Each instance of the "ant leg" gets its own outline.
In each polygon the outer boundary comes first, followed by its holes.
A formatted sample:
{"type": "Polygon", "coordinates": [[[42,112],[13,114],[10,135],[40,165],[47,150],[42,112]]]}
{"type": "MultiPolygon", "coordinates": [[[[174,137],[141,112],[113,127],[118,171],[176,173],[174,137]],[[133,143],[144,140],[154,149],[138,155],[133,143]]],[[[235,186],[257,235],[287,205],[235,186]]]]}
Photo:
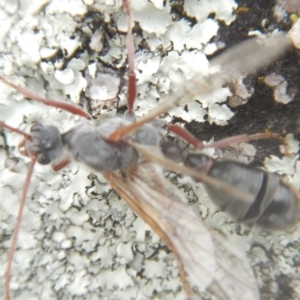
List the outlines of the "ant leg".
{"type": "MultiPolygon", "coordinates": [[[[12,244],[9,251],[8,262],[6,270],[5,281],[5,299],[8,300],[10,299],[9,293],[9,289],[11,273],[11,269],[13,258],[15,252],[18,234],[20,228],[22,217],[24,206],[29,185],[35,163],[37,159],[35,153],[31,157],[32,159],[26,177],[18,212],[16,224],[15,229],[13,235],[12,244]]],[[[24,137],[23,141],[19,144],[18,148],[19,148],[21,154],[28,156],[28,154],[25,149],[23,149],[27,140],[31,140],[31,136],[25,132],[24,132],[7,124],[0,120],[0,127],[5,129],[11,132],[16,132],[24,137]]]]}
{"type": "Polygon", "coordinates": [[[60,170],[69,164],[71,160],[68,158],[66,157],[61,160],[57,162],[53,162],[52,161],[51,166],[54,171],[58,171],[60,170]]]}
{"type": "Polygon", "coordinates": [[[25,132],[11,126],[7,124],[2,121],[0,121],[0,128],[3,128],[11,132],[15,132],[21,135],[23,135],[24,139],[27,140],[31,140],[31,136],[25,132]]]}
{"type": "Polygon", "coordinates": [[[214,147],[215,148],[225,147],[230,145],[234,143],[237,143],[248,142],[252,140],[265,139],[272,138],[277,140],[282,144],[284,145],[285,149],[285,154],[288,155],[287,143],[283,137],[276,133],[270,132],[266,133],[259,133],[251,135],[244,134],[242,135],[238,135],[227,138],[205,145],[204,148],[214,147]]]}
{"type": "Polygon", "coordinates": [[[141,118],[135,122],[125,126],[119,128],[108,137],[107,140],[113,143],[118,141],[127,136],[131,134],[141,127],[143,125],[153,120],[153,119],[157,117],[161,114],[170,110],[173,106],[171,103],[172,98],[168,98],[168,101],[166,101],[162,103],[157,107],[141,118]]]}
{"type": "Polygon", "coordinates": [[[78,115],[89,119],[93,118],[90,115],[80,108],[70,103],[62,102],[46,98],[43,98],[33,93],[22,87],[15,84],[4,77],[4,76],[0,75],[0,80],[6,84],[13,88],[22,94],[26,97],[42,103],[46,105],[58,108],[69,112],[73,114],[78,115]]]}
{"type": "Polygon", "coordinates": [[[25,156],[29,156],[29,155],[26,150],[25,143],[26,145],[26,140],[28,139],[24,138],[19,144],[18,146],[18,150],[21,155],[25,156]]]}
{"type": "Polygon", "coordinates": [[[163,127],[173,133],[180,137],[187,142],[192,145],[196,148],[201,149],[203,149],[205,146],[201,140],[199,140],[193,135],[188,131],[182,127],[178,125],[170,124],[165,124],[163,127]]]}
{"type": "Polygon", "coordinates": [[[128,62],[129,66],[128,77],[128,91],[127,98],[128,112],[131,116],[133,113],[134,108],[134,104],[136,97],[136,77],[134,69],[134,46],[132,33],[131,22],[131,13],[129,4],[127,0],[122,0],[123,6],[127,16],[127,29],[126,44],[128,55],[128,62]]]}
{"type": "MultiPolygon", "coordinates": [[[[134,104],[136,97],[136,77],[134,69],[134,46],[132,33],[131,22],[131,13],[129,4],[127,0],[122,0],[122,3],[127,16],[127,29],[126,44],[128,55],[128,62],[129,66],[128,77],[128,85],[127,98],[128,112],[129,116],[134,115],[134,104]]],[[[118,129],[109,136],[107,140],[111,142],[117,142],[122,138],[136,130],[141,126],[149,120],[143,120],[143,123],[137,121],[127,126],[118,129]]]]}
{"type": "Polygon", "coordinates": [[[18,146],[18,149],[20,153],[24,156],[30,156],[27,152],[25,146],[26,141],[30,141],[31,140],[31,136],[25,132],[11,126],[7,124],[6,124],[2,121],[0,121],[0,128],[3,128],[11,132],[15,132],[21,135],[23,135],[24,138],[23,139],[18,146]]]}
{"type": "Polygon", "coordinates": [[[270,132],[266,133],[259,133],[251,135],[244,134],[242,135],[238,135],[216,141],[206,145],[204,145],[202,141],[197,139],[197,138],[181,126],[171,124],[167,124],[163,127],[174,133],[186,141],[190,144],[199,149],[208,148],[212,147],[213,148],[219,148],[228,146],[234,143],[248,142],[252,140],[265,139],[269,138],[273,138],[277,140],[284,145],[286,154],[288,153],[287,149],[287,145],[285,139],[277,133],[270,132]]]}
{"type": "Polygon", "coordinates": [[[25,203],[28,189],[30,181],[33,171],[36,160],[36,155],[32,155],[31,158],[32,158],[26,177],[24,187],[22,193],[21,200],[18,211],[16,224],[15,229],[13,235],[12,244],[10,248],[8,259],[8,263],[6,268],[5,283],[5,299],[8,300],[10,299],[9,292],[10,281],[11,275],[11,269],[14,255],[16,247],[18,235],[20,227],[25,203]]]}

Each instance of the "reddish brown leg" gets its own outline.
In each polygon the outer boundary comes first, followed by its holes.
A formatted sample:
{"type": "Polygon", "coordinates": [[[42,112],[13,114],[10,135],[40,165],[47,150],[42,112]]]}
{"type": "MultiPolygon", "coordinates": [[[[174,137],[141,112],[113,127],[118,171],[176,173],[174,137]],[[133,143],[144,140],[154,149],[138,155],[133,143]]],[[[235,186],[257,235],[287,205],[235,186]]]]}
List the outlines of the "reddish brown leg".
{"type": "Polygon", "coordinates": [[[126,44],[128,55],[128,62],[129,66],[128,77],[128,91],[127,98],[128,112],[131,116],[132,115],[134,110],[134,104],[136,97],[136,77],[134,69],[134,46],[132,33],[131,22],[131,15],[130,8],[129,4],[127,0],[122,0],[123,6],[127,16],[127,31],[126,44]]]}
{"type": "Polygon", "coordinates": [[[189,132],[181,126],[170,124],[166,124],[164,127],[186,141],[190,144],[199,149],[208,148],[212,147],[213,148],[219,148],[228,146],[234,144],[232,143],[237,143],[248,142],[252,140],[264,139],[268,138],[272,138],[276,139],[285,146],[286,150],[286,154],[288,154],[287,145],[284,138],[279,135],[280,134],[270,132],[266,133],[259,133],[251,135],[246,135],[246,134],[234,136],[217,141],[211,143],[206,145],[203,144],[203,142],[199,140],[189,132]]]}
{"type": "Polygon", "coordinates": [[[7,124],[2,121],[0,121],[0,128],[3,128],[11,132],[15,132],[21,135],[23,135],[25,140],[31,140],[31,136],[25,132],[18,129],[10,126],[10,125],[7,124]]]}
{"type": "MultiPolygon", "coordinates": [[[[27,173],[19,207],[15,229],[13,234],[12,243],[9,253],[7,266],[6,270],[5,281],[5,299],[8,300],[10,299],[9,290],[11,274],[11,269],[14,255],[16,248],[17,241],[18,235],[20,229],[23,212],[29,185],[30,181],[33,171],[34,165],[37,159],[36,154],[31,154],[31,162],[27,173]]],[[[28,134],[18,129],[8,125],[1,121],[0,122],[0,127],[12,132],[15,132],[22,135],[24,137],[18,147],[21,154],[26,156],[30,156],[26,150],[25,145],[26,141],[31,140],[31,136],[28,134]]],[[[67,158],[65,158],[60,161],[56,163],[52,163],[52,167],[55,171],[59,170],[67,165],[71,161],[67,158]]]]}
{"type": "Polygon", "coordinates": [[[114,132],[109,136],[107,140],[111,142],[116,142],[134,132],[143,125],[151,121],[155,118],[164,113],[170,110],[173,106],[173,102],[171,96],[170,98],[161,104],[144,116],[135,122],[123,127],[121,127],[114,132]]]}
{"type": "Polygon", "coordinates": [[[26,97],[42,103],[46,105],[54,107],[70,112],[70,113],[84,117],[88,119],[92,119],[90,115],[80,108],[70,103],[68,103],[57,101],[51,99],[43,98],[15,84],[7,79],[1,75],[0,74],[0,79],[1,81],[15,89],[26,97]]]}
{"type": "Polygon", "coordinates": [[[202,141],[197,139],[197,138],[188,131],[179,125],[167,124],[163,127],[165,128],[172,132],[186,141],[190,144],[199,149],[203,149],[205,147],[202,141]]]}
{"type": "Polygon", "coordinates": [[[24,146],[25,146],[26,140],[31,140],[31,136],[25,132],[11,126],[7,124],[2,121],[0,121],[0,128],[3,128],[11,132],[15,132],[21,135],[23,135],[24,139],[22,140],[18,146],[18,149],[21,154],[25,156],[28,156],[28,154],[24,146]]]}
{"type": "MultiPolygon", "coordinates": [[[[128,86],[127,97],[128,112],[131,116],[134,111],[134,104],[136,97],[136,76],[134,70],[134,46],[132,33],[131,22],[131,15],[130,8],[129,4],[127,0],[122,0],[122,3],[127,16],[127,31],[126,44],[128,55],[128,62],[129,66],[128,77],[128,86]]],[[[107,140],[111,142],[116,142],[137,129],[147,121],[146,120],[142,123],[138,121],[131,124],[122,128],[117,129],[116,131],[109,136],[107,140]]]]}
{"type": "Polygon", "coordinates": [[[25,145],[27,139],[25,138],[19,143],[18,147],[19,153],[24,156],[29,156],[26,150],[25,145]]]}
{"type": "MultiPolygon", "coordinates": [[[[37,156],[33,155],[29,169],[26,176],[24,187],[22,193],[21,201],[19,207],[16,224],[15,229],[13,235],[12,244],[9,252],[8,261],[5,278],[5,299],[8,300],[10,299],[9,293],[9,289],[11,273],[11,268],[14,254],[16,247],[17,239],[20,226],[22,218],[23,210],[30,181],[33,171],[34,165],[36,161],[36,157],[37,156]]],[[[11,132],[15,132],[19,134],[23,135],[24,139],[19,145],[20,153],[28,156],[28,155],[25,149],[23,150],[26,140],[31,140],[31,136],[28,134],[16,128],[10,126],[1,121],[0,122],[0,127],[1,127],[11,132]]]]}
{"type": "Polygon", "coordinates": [[[15,229],[13,235],[12,244],[10,248],[8,259],[8,263],[6,268],[5,283],[5,299],[8,300],[10,299],[9,292],[11,273],[11,268],[15,251],[17,242],[18,235],[22,218],[24,206],[25,204],[27,193],[30,181],[33,171],[34,166],[36,161],[36,156],[34,155],[30,158],[32,158],[26,177],[24,187],[22,193],[21,200],[18,211],[16,224],[15,229]]]}
{"type": "Polygon", "coordinates": [[[65,167],[66,166],[70,163],[70,159],[66,157],[64,158],[60,161],[59,162],[55,162],[51,163],[51,166],[53,170],[57,172],[58,171],[65,167]]]}
{"type": "Polygon", "coordinates": [[[213,142],[204,146],[205,148],[212,147],[216,148],[225,147],[235,143],[250,142],[248,141],[254,140],[272,138],[276,139],[281,143],[286,146],[286,143],[283,137],[282,137],[278,134],[270,132],[266,133],[259,133],[251,135],[245,135],[247,134],[233,136],[228,138],[223,139],[215,142],[213,142]]]}

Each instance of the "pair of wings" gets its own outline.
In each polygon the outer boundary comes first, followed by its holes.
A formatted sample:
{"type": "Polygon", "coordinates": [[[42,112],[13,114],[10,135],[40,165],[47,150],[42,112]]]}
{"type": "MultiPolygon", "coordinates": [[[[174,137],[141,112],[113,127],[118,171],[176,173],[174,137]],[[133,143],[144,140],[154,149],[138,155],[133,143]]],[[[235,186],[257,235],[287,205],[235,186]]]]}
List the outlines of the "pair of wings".
{"type": "MultiPolygon", "coordinates": [[[[185,199],[177,188],[163,176],[156,166],[157,165],[179,173],[195,177],[203,182],[239,198],[243,201],[249,201],[249,196],[219,181],[167,160],[156,151],[131,142],[131,143],[145,159],[133,168],[119,173],[108,173],[104,174],[108,182],[114,189],[129,205],[162,239],[177,258],[180,276],[189,299],[194,297],[191,286],[197,286],[200,291],[210,291],[219,299],[238,299],[255,300],[260,298],[259,291],[254,275],[245,254],[232,247],[221,235],[206,227],[199,216],[187,205],[185,199]]],[[[291,45],[291,39],[285,34],[275,34],[265,38],[261,41],[249,40],[231,48],[211,61],[210,73],[203,78],[203,74],[195,77],[166,99],[155,109],[147,115],[135,122],[118,130],[112,134],[111,139],[117,141],[129,135],[141,126],[178,105],[182,105],[212,90],[226,82],[230,82],[236,76],[240,76],[259,69],[275,60],[283,51],[291,45]]]]}
{"type": "MultiPolygon", "coordinates": [[[[185,198],[174,184],[165,178],[161,172],[161,168],[149,161],[152,156],[156,163],[158,154],[153,153],[153,149],[149,149],[136,145],[142,155],[146,154],[147,158],[131,169],[117,173],[108,173],[104,175],[110,185],[129,205],[161,238],[175,255],[178,262],[180,276],[189,299],[195,299],[191,287],[197,287],[200,292],[209,291],[219,299],[240,299],[255,300],[259,299],[259,292],[254,275],[245,254],[232,247],[221,235],[206,227],[201,219],[187,203],[185,198]]],[[[176,163],[169,168],[176,169],[176,163]]]]}

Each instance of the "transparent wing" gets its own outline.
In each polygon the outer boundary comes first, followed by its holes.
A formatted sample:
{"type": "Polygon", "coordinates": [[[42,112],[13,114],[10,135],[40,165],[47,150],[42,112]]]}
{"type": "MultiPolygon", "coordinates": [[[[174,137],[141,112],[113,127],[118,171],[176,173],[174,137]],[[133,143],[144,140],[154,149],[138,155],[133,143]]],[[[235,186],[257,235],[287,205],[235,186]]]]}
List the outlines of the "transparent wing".
{"type": "Polygon", "coordinates": [[[186,292],[191,299],[193,298],[191,289],[187,281],[193,286],[197,286],[200,291],[210,290],[219,299],[259,299],[259,294],[253,272],[244,254],[229,246],[225,239],[205,227],[200,217],[186,203],[185,198],[178,189],[159,172],[154,164],[143,162],[133,169],[127,171],[122,175],[111,173],[104,176],[120,196],[126,200],[133,210],[141,216],[163,240],[175,254],[178,260],[181,278],[186,292]]]}
{"type": "MultiPolygon", "coordinates": [[[[175,93],[166,98],[162,104],[168,105],[169,107],[167,111],[160,111],[155,117],[169,111],[172,107],[185,104],[196,98],[200,98],[207,93],[221,86],[226,82],[230,82],[236,78],[236,76],[244,76],[249,73],[256,71],[269,64],[284,52],[292,43],[290,38],[284,33],[275,33],[275,34],[263,36],[259,39],[249,39],[234,46],[225,51],[211,60],[209,70],[207,74],[200,73],[195,75],[192,79],[183,84],[175,93]]],[[[165,107],[162,105],[161,110],[165,107]]],[[[157,110],[161,109],[157,106],[157,110]]],[[[199,70],[201,69],[199,65],[199,70]]]]}
{"type": "MultiPolygon", "coordinates": [[[[160,115],[169,111],[175,106],[184,105],[193,99],[197,98],[201,99],[205,94],[222,86],[225,82],[229,82],[235,79],[237,75],[244,75],[257,70],[269,64],[273,61],[289,47],[293,44],[291,40],[285,33],[277,33],[261,37],[261,39],[251,39],[240,43],[232,47],[211,61],[211,66],[207,74],[200,73],[195,75],[192,79],[186,82],[178,89],[173,93],[165,98],[159,106],[151,111],[145,116],[141,118],[136,122],[117,130],[110,138],[112,141],[116,141],[138,129],[141,125],[147,123],[160,115]]],[[[202,68],[199,65],[199,70],[202,68]]]]}

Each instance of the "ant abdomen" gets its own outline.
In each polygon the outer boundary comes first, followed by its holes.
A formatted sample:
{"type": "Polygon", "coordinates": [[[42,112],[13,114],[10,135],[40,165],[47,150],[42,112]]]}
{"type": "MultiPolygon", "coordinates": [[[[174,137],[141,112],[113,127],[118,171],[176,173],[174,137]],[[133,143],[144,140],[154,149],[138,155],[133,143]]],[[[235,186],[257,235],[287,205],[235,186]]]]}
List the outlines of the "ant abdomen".
{"type": "Polygon", "coordinates": [[[214,185],[204,184],[209,196],[218,207],[229,214],[236,220],[250,226],[256,225],[269,230],[276,230],[285,229],[295,224],[299,219],[299,202],[297,194],[293,187],[288,185],[282,181],[280,177],[276,174],[269,173],[259,169],[251,167],[239,162],[227,160],[217,161],[204,154],[196,153],[190,153],[186,150],[175,144],[167,142],[162,142],[161,147],[162,151],[166,157],[179,162],[183,162],[185,166],[200,172],[203,172],[212,177],[226,183],[234,188],[251,196],[249,202],[228,193],[224,193],[223,189],[219,189],[214,185]]]}
{"type": "Polygon", "coordinates": [[[285,184],[278,175],[266,172],[256,168],[252,168],[244,164],[233,161],[214,161],[207,174],[231,185],[236,188],[253,196],[252,202],[246,202],[220,191],[216,188],[205,184],[206,190],[211,198],[220,208],[228,213],[237,220],[251,226],[256,225],[269,230],[279,230],[287,228],[291,226],[297,222],[299,217],[299,208],[298,199],[292,187],[285,184]]]}

